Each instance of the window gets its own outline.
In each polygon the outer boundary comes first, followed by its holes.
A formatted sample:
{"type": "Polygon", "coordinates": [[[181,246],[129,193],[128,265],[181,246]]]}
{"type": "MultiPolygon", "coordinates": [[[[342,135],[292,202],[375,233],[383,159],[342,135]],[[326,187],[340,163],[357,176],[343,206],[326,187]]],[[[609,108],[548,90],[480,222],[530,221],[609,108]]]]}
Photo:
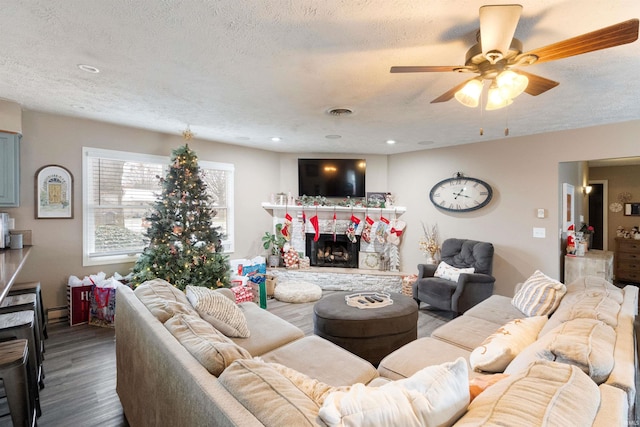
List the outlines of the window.
{"type": "MultiPolygon", "coordinates": [[[[158,177],[165,177],[170,159],[167,157],[84,147],[83,154],[83,266],[130,262],[134,262],[147,244],[144,234],[144,226],[143,221],[162,189],[158,177]]],[[[216,215],[212,220],[215,226],[221,226],[220,232],[224,235],[223,246],[225,252],[234,252],[233,196],[234,166],[230,164],[204,161],[199,160],[198,164],[210,195],[216,215]]]]}

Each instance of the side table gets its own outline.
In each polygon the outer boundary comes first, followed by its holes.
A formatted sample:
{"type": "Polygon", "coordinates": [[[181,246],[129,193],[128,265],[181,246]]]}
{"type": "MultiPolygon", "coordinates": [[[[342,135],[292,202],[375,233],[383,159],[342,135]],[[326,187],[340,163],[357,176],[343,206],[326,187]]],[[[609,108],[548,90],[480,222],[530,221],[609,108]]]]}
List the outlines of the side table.
{"type": "Polygon", "coordinates": [[[564,283],[568,285],[577,279],[582,276],[596,276],[604,279],[612,283],[613,281],[613,265],[614,253],[610,251],[594,250],[590,250],[583,256],[575,256],[565,255],[565,262],[564,283]]]}

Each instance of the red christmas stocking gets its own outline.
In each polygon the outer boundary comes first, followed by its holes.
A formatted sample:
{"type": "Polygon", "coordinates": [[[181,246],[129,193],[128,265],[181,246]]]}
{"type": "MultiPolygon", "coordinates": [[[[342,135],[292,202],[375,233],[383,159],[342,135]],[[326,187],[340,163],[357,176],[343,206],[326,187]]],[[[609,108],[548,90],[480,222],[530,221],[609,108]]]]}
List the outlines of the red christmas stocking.
{"type": "Polygon", "coordinates": [[[356,231],[361,221],[360,219],[352,214],[350,220],[350,222],[347,229],[345,234],[352,243],[356,243],[357,241],[356,231]]]}
{"type": "Polygon", "coordinates": [[[370,243],[371,239],[371,229],[374,222],[367,214],[365,221],[364,230],[363,228],[362,234],[362,238],[366,243],[370,243]]]}
{"type": "Polygon", "coordinates": [[[315,233],[314,240],[315,241],[317,242],[319,239],[319,223],[317,215],[314,215],[314,216],[309,219],[311,220],[309,220],[313,227],[315,233]]]}
{"type": "Polygon", "coordinates": [[[290,241],[291,237],[291,227],[292,217],[287,212],[285,215],[285,220],[283,226],[281,230],[281,234],[282,234],[286,241],[290,241]]]}

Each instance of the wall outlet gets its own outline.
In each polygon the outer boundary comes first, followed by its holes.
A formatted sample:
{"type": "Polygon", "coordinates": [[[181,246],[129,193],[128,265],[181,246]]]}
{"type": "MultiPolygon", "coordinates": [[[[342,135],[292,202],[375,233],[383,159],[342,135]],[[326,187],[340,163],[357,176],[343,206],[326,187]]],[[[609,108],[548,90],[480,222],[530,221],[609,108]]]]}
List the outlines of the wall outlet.
{"type": "Polygon", "coordinates": [[[546,229],[544,228],[533,227],[533,237],[536,238],[545,238],[546,236],[546,229]]]}

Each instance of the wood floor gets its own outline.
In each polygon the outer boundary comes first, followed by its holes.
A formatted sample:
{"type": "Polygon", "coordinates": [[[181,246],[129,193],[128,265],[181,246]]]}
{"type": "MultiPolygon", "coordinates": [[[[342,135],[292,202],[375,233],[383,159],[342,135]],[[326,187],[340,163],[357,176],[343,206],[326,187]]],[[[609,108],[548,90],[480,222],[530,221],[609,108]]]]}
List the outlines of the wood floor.
{"type": "MultiPolygon", "coordinates": [[[[128,426],[115,390],[116,383],[115,366],[115,338],[113,329],[87,325],[82,325],[71,327],[65,323],[49,324],[49,338],[45,341],[46,349],[44,365],[46,375],[44,388],[41,392],[42,415],[38,420],[39,427],[68,427],[73,426],[90,427],[94,426],[107,427],[117,427],[128,426]]],[[[291,304],[269,299],[268,310],[281,317],[303,330],[307,336],[313,334],[312,309],[314,303],[291,304]]],[[[446,313],[431,313],[423,309],[419,315],[419,337],[428,336],[432,330],[446,322],[448,318],[446,313]]],[[[0,426],[11,426],[10,421],[1,419],[0,426]]],[[[325,290],[325,295],[332,293],[325,290]]]]}

